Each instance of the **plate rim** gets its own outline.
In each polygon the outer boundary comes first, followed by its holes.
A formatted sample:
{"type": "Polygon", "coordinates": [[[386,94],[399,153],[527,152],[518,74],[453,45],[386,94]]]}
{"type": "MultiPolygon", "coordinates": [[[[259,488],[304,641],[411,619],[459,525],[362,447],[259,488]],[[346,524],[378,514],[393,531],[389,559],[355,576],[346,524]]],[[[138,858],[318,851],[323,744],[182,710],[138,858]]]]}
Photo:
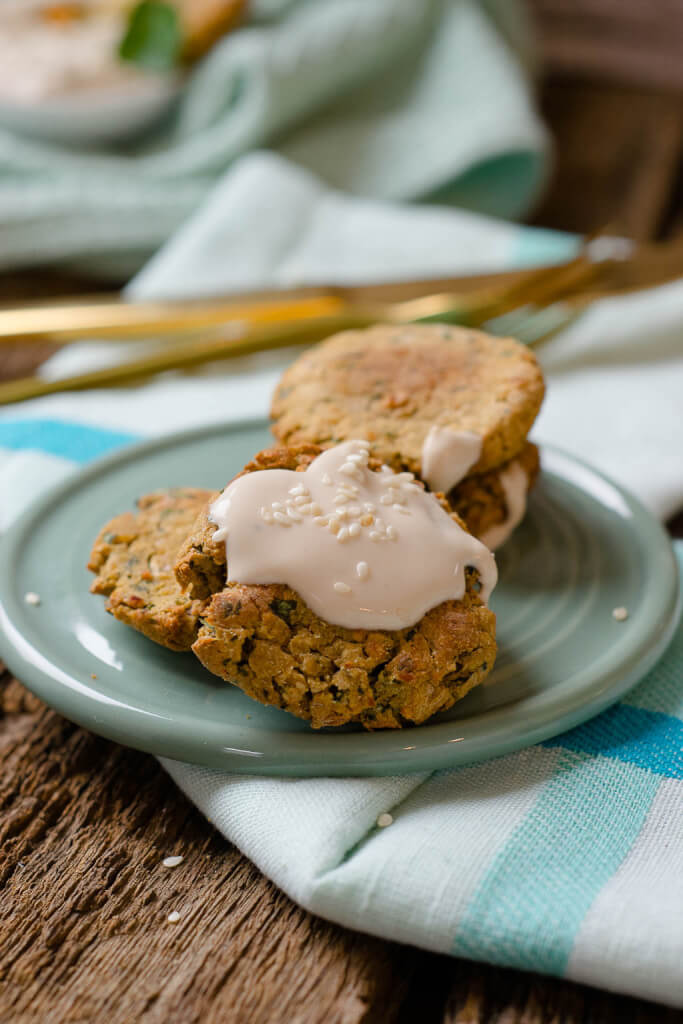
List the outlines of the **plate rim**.
{"type": "MultiPolygon", "coordinates": [[[[19,627],[27,608],[12,596],[13,570],[22,551],[22,540],[52,505],[123,465],[189,442],[269,425],[266,417],[250,417],[184,429],[123,447],[90,463],[39,495],[17,518],[0,539],[0,561],[10,569],[0,577],[0,653],[8,667],[32,692],[68,719],[111,740],[172,760],[182,759],[226,771],[247,774],[296,777],[331,776],[373,776],[439,770],[505,754],[551,738],[595,716],[622,697],[651,669],[667,648],[678,623],[681,601],[678,570],[673,547],[663,527],[637,497],[585,460],[553,445],[542,445],[542,452],[552,463],[543,472],[565,479],[552,464],[574,467],[614,489],[641,531],[657,546],[662,577],[653,596],[658,599],[656,627],[646,637],[635,637],[625,656],[603,674],[600,689],[588,696],[585,683],[564,696],[550,690],[458,720],[421,725],[408,730],[343,733],[281,733],[279,740],[291,748],[290,754],[259,749],[254,740],[265,740],[271,731],[262,727],[250,730],[250,748],[210,745],[198,738],[195,742],[176,737],[180,715],[162,721],[167,725],[146,721],[145,709],[119,704],[113,722],[92,686],[64,686],[40,664],[40,652],[24,639],[19,627]],[[418,744],[405,742],[422,729],[418,744]],[[372,749],[364,751],[372,736],[372,749]]],[[[233,737],[239,728],[233,725],[228,731],[233,737]]]]}

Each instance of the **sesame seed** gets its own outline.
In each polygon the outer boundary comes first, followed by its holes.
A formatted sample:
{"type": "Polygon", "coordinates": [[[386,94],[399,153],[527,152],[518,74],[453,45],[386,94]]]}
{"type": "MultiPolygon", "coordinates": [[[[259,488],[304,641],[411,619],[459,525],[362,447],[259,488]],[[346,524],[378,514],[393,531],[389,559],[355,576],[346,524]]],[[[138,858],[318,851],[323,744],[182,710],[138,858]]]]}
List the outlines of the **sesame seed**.
{"type": "Polygon", "coordinates": [[[387,537],[391,540],[396,540],[398,537],[398,533],[392,525],[388,525],[386,531],[387,537]]]}
{"type": "Polygon", "coordinates": [[[381,534],[377,531],[376,530],[372,530],[369,534],[370,540],[375,541],[375,542],[381,540],[382,538],[381,534]]]}
{"type": "Polygon", "coordinates": [[[348,461],[355,463],[357,465],[363,463],[367,460],[367,455],[362,454],[360,452],[356,453],[353,453],[348,456],[348,461]]]}
{"type": "Polygon", "coordinates": [[[348,509],[341,507],[336,510],[336,515],[339,520],[343,520],[347,518],[348,514],[348,509]]]}
{"type": "Polygon", "coordinates": [[[351,537],[354,537],[359,535],[361,531],[360,523],[356,522],[352,522],[348,528],[348,532],[351,537]]]}
{"type": "Polygon", "coordinates": [[[334,585],[334,590],[338,593],[346,594],[351,592],[351,587],[345,583],[341,581],[337,581],[334,585]]]}
{"type": "Polygon", "coordinates": [[[380,498],[380,503],[384,505],[388,505],[393,504],[393,499],[390,493],[384,493],[380,498]]]}
{"type": "Polygon", "coordinates": [[[348,527],[341,527],[337,534],[337,539],[340,543],[346,541],[350,534],[348,527]]]}
{"type": "Polygon", "coordinates": [[[336,518],[330,519],[328,524],[329,528],[332,533],[337,534],[340,528],[340,521],[336,518]]]}
{"type": "Polygon", "coordinates": [[[353,517],[358,517],[361,513],[361,508],[358,506],[348,506],[348,514],[353,517]]]}
{"type": "Polygon", "coordinates": [[[357,576],[361,579],[367,579],[369,575],[369,567],[368,563],[364,561],[359,561],[356,566],[356,570],[357,576]]]}
{"type": "Polygon", "coordinates": [[[336,505],[342,505],[346,503],[350,500],[351,496],[343,493],[339,493],[335,495],[334,501],[336,505]]]}
{"type": "Polygon", "coordinates": [[[360,474],[358,468],[354,463],[350,462],[346,462],[339,468],[339,472],[345,475],[360,478],[360,474]]]}
{"type": "Polygon", "coordinates": [[[385,812],[380,814],[376,820],[376,823],[379,828],[385,828],[391,825],[394,821],[393,816],[389,813],[385,812]]]}
{"type": "Polygon", "coordinates": [[[287,510],[287,514],[293,521],[298,522],[302,522],[302,517],[297,510],[292,507],[288,506],[287,510]]]}
{"type": "Polygon", "coordinates": [[[300,497],[305,495],[308,493],[308,489],[302,484],[299,484],[289,489],[289,494],[296,497],[300,497]]]}
{"type": "Polygon", "coordinates": [[[406,515],[411,515],[410,511],[402,505],[398,503],[394,503],[392,507],[400,513],[406,515]]]}
{"type": "Polygon", "coordinates": [[[364,511],[368,513],[373,513],[377,510],[376,509],[375,505],[371,503],[364,503],[363,506],[364,511]]]}
{"type": "Polygon", "coordinates": [[[282,512],[285,508],[284,504],[278,501],[273,501],[270,508],[274,511],[278,511],[282,512]]]}
{"type": "Polygon", "coordinates": [[[34,592],[27,592],[24,597],[25,603],[33,606],[37,606],[41,604],[41,600],[40,595],[34,592]]]}
{"type": "Polygon", "coordinates": [[[162,863],[164,867],[171,868],[178,866],[183,860],[183,855],[172,855],[174,856],[169,856],[163,859],[162,863]]]}
{"type": "MultiPolygon", "coordinates": [[[[268,523],[272,522],[273,514],[272,516],[272,511],[265,506],[262,506],[259,511],[260,516],[264,521],[268,523]]],[[[214,538],[215,540],[215,533],[214,538]]]]}
{"type": "Polygon", "coordinates": [[[612,615],[615,620],[620,622],[625,621],[628,617],[629,613],[626,607],[621,606],[613,609],[612,615]]]}
{"type": "Polygon", "coordinates": [[[374,522],[374,517],[370,514],[365,514],[360,518],[360,522],[362,526],[371,526],[374,522]]]}
{"type": "Polygon", "coordinates": [[[292,525],[291,520],[284,513],[279,511],[275,511],[273,515],[274,520],[280,524],[288,527],[292,525]]]}
{"type": "Polygon", "coordinates": [[[298,506],[298,511],[303,515],[310,515],[312,511],[312,507],[313,507],[311,503],[309,503],[298,506]]]}
{"type": "Polygon", "coordinates": [[[300,494],[293,498],[295,506],[302,506],[310,504],[310,496],[306,494],[300,494]]]}
{"type": "Polygon", "coordinates": [[[319,516],[322,511],[318,503],[312,502],[309,507],[311,514],[315,516],[319,516]]]}
{"type": "Polygon", "coordinates": [[[177,923],[180,919],[180,915],[178,911],[173,911],[168,915],[167,919],[169,923],[177,923]]]}
{"type": "Polygon", "coordinates": [[[327,517],[319,515],[314,517],[313,521],[316,525],[320,525],[327,526],[329,521],[327,517]]]}
{"type": "Polygon", "coordinates": [[[327,485],[331,485],[333,481],[328,473],[324,473],[326,474],[323,474],[322,479],[323,484],[327,485]]]}

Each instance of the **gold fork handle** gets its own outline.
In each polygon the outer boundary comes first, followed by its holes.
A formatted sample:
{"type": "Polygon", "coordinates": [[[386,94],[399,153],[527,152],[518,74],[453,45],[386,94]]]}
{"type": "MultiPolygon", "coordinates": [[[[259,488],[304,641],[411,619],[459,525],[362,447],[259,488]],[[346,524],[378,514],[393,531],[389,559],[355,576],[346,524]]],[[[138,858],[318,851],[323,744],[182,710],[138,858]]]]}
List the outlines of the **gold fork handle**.
{"type": "Polygon", "coordinates": [[[367,326],[377,320],[372,311],[356,309],[343,313],[286,324],[278,324],[255,327],[242,336],[178,343],[165,346],[135,360],[70,377],[51,380],[31,377],[0,383],[0,405],[7,404],[59,392],[125,384],[161,371],[187,368],[218,359],[240,356],[297,345],[312,343],[336,331],[356,327],[367,326]]]}
{"type": "Polygon", "coordinates": [[[0,310],[0,343],[49,337],[52,341],[69,342],[85,338],[129,338],[178,333],[220,326],[234,321],[258,324],[318,318],[336,314],[345,307],[345,299],[331,293],[294,298],[250,301],[198,301],[182,304],[175,302],[152,302],[128,303],[121,301],[39,306],[0,310]]]}

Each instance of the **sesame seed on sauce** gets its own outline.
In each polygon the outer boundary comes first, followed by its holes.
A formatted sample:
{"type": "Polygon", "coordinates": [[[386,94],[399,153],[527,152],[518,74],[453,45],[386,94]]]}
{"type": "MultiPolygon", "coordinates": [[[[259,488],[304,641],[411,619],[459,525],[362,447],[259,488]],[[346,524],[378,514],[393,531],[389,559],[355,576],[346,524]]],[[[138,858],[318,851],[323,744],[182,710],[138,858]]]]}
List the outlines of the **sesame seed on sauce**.
{"type": "Polygon", "coordinates": [[[370,470],[368,446],[352,440],[323,451],[301,474],[290,470],[242,475],[234,481],[210,508],[210,520],[216,524],[215,538],[229,535],[231,579],[250,584],[276,572],[279,580],[297,590],[322,619],[349,628],[401,628],[417,620],[437,600],[433,585],[435,580],[442,599],[457,600],[465,589],[464,565],[471,565],[485,577],[483,587],[485,600],[495,579],[495,564],[490,553],[442,512],[441,520],[431,506],[436,500],[416,483],[411,473],[395,473],[389,466],[370,470]],[[411,560],[425,576],[414,597],[405,593],[401,566],[411,560]],[[387,546],[400,540],[406,559],[397,559],[387,546]],[[278,528],[288,529],[287,539],[278,544],[278,528]],[[344,580],[364,582],[353,589],[344,580]],[[443,535],[443,549],[433,534],[443,535]]]}

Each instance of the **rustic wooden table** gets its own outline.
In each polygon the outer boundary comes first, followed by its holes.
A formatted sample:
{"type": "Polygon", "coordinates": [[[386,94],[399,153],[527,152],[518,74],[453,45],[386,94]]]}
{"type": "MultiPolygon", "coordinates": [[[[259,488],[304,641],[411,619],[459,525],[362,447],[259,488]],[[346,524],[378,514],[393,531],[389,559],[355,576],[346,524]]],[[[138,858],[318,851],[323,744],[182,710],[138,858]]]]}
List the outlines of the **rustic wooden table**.
{"type": "MultiPolygon", "coordinates": [[[[361,1022],[447,1024],[664,1024],[683,1020],[676,1011],[564,982],[439,956],[353,933],[316,918],[296,907],[215,831],[181,795],[152,757],[119,747],[74,726],[41,704],[5,671],[1,681],[0,754],[0,1022],[8,1022],[126,1022],[212,1022],[357,1024],[361,1022]],[[161,859],[171,852],[182,852],[184,862],[172,871],[162,868],[161,859]],[[169,926],[165,917],[175,907],[183,908],[181,923],[169,926]]],[[[671,90],[619,86],[556,78],[546,83],[544,109],[557,138],[559,159],[553,185],[535,220],[553,227],[589,231],[608,223],[641,240],[683,231],[683,194],[680,171],[683,112],[680,96],[671,90]]],[[[0,299],[66,292],[84,284],[45,272],[0,277],[0,299]]],[[[46,355],[46,350],[5,354],[1,374],[6,377],[27,371],[29,363],[46,355]]]]}

